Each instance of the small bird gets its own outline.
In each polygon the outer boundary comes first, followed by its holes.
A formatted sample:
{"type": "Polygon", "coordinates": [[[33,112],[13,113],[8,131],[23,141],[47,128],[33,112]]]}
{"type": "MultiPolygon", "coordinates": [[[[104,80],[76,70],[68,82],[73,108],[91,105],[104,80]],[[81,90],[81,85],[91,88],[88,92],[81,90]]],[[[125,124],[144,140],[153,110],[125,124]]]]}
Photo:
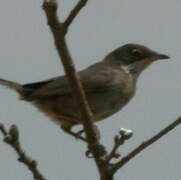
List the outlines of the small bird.
{"type": "MultiPolygon", "coordinates": [[[[162,59],[169,59],[170,57],[164,54],[160,54],[144,46],[136,44],[126,44],[109,53],[103,60],[79,72],[80,79],[82,83],[90,108],[93,114],[93,121],[96,122],[102,120],[119,111],[131,100],[135,93],[137,80],[142,71],[146,69],[151,64],[157,60],[162,59]]],[[[71,87],[66,76],[61,76],[53,78],[47,80],[23,85],[15,82],[0,79],[0,84],[12,89],[19,93],[21,99],[30,102],[47,115],[55,122],[61,126],[63,130],[72,135],[76,134],[71,129],[74,125],[81,124],[80,112],[75,99],[74,99],[71,87]]]]}

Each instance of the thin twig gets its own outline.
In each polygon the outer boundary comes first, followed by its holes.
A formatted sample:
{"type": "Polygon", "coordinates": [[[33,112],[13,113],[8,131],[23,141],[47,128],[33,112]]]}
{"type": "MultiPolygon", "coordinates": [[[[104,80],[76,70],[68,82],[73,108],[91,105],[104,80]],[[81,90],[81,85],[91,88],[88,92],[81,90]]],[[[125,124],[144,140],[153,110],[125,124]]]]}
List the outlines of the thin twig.
{"type": "Polygon", "coordinates": [[[37,163],[36,161],[31,159],[23,150],[20,144],[19,139],[19,133],[18,129],[16,125],[12,125],[10,128],[9,132],[7,131],[2,123],[0,123],[0,130],[2,133],[4,137],[4,142],[12,147],[14,150],[18,155],[19,156],[18,161],[24,164],[32,173],[35,180],[46,180],[46,179],[38,169],[37,167],[37,163]]]}
{"type": "Polygon", "coordinates": [[[0,130],[5,137],[7,134],[7,132],[3,124],[1,122],[0,125],[0,130]]]}
{"type": "Polygon", "coordinates": [[[111,152],[107,155],[106,162],[109,163],[110,163],[110,161],[114,158],[118,159],[120,156],[120,154],[116,152],[121,145],[122,145],[129,139],[133,136],[133,131],[130,129],[122,128],[119,130],[119,134],[114,137],[114,145],[111,152]]]}
{"type": "Polygon", "coordinates": [[[74,8],[70,13],[67,18],[64,22],[65,31],[67,32],[68,28],[73,21],[76,17],[80,11],[86,4],[88,0],[80,0],[74,8]]]}
{"type": "Polygon", "coordinates": [[[119,158],[120,156],[120,154],[116,152],[120,146],[124,144],[125,139],[124,136],[120,135],[116,135],[114,138],[114,143],[113,147],[111,151],[108,155],[106,159],[106,162],[109,163],[110,163],[110,161],[114,158],[119,158]]]}
{"type": "Polygon", "coordinates": [[[181,124],[181,117],[179,117],[179,118],[163,129],[155,135],[141,144],[132,151],[127,155],[120,160],[120,161],[115,164],[114,163],[113,169],[114,174],[116,171],[122,167],[127,163],[133,158],[140,153],[145,149],[158,140],[172,130],[177,126],[181,124]]]}
{"type": "Polygon", "coordinates": [[[107,157],[106,160],[108,164],[113,158],[119,158],[120,156],[120,154],[116,152],[120,146],[120,144],[115,143],[110,153],[107,157]]]}

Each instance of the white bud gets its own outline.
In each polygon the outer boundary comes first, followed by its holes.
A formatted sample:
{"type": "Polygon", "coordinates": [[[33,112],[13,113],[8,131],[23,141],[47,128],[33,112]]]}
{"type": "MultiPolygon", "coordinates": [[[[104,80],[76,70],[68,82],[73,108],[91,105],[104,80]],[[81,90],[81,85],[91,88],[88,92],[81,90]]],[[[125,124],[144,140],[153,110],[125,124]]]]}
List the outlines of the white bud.
{"type": "Polygon", "coordinates": [[[119,132],[125,139],[128,139],[132,137],[133,135],[133,131],[131,129],[121,128],[119,132]]]}

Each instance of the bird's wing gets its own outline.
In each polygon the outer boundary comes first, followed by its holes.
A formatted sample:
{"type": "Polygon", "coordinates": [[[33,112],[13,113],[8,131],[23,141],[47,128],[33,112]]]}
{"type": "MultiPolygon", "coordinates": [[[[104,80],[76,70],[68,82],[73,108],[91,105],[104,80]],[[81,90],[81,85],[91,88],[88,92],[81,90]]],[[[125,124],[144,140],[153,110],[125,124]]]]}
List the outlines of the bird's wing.
{"type": "MultiPolygon", "coordinates": [[[[99,92],[109,87],[112,81],[114,74],[111,70],[111,69],[101,65],[97,64],[97,68],[95,65],[90,67],[83,71],[79,72],[80,79],[82,83],[84,89],[86,93],[93,92],[99,92]],[[97,69],[98,65],[100,67],[97,69]]],[[[72,89],[68,81],[66,76],[60,76],[62,77],[57,77],[49,80],[35,83],[27,84],[24,85],[25,88],[31,88],[33,92],[29,94],[30,97],[35,98],[46,96],[50,96],[57,95],[59,96],[72,93],[72,89]]]]}
{"type": "Polygon", "coordinates": [[[25,84],[24,83],[23,88],[27,89],[31,89],[34,90],[39,89],[44,86],[54,81],[58,78],[60,77],[54,77],[56,78],[52,78],[47,80],[36,82],[25,84]]]}

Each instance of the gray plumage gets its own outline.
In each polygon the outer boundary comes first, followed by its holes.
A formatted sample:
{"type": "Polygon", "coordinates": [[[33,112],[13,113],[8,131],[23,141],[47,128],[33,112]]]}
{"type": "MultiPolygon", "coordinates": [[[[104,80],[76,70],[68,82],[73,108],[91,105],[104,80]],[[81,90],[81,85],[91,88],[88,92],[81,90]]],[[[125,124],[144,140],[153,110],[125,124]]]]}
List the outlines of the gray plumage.
{"type": "MultiPolygon", "coordinates": [[[[101,61],[95,64],[80,72],[79,71],[79,75],[85,91],[87,99],[94,116],[94,121],[98,121],[110,116],[120,110],[128,103],[135,93],[137,79],[142,71],[147,68],[150,64],[156,60],[161,59],[168,59],[169,57],[163,54],[159,54],[143,46],[135,44],[127,44],[115,50],[110,53],[101,61]]],[[[68,81],[65,76],[60,76],[47,80],[23,85],[10,81],[0,79],[0,84],[15,90],[20,94],[20,98],[33,104],[46,114],[51,117],[52,120],[59,124],[65,129],[69,129],[73,126],[80,123],[80,119],[79,108],[72,95],[72,90],[68,81]]]]}

